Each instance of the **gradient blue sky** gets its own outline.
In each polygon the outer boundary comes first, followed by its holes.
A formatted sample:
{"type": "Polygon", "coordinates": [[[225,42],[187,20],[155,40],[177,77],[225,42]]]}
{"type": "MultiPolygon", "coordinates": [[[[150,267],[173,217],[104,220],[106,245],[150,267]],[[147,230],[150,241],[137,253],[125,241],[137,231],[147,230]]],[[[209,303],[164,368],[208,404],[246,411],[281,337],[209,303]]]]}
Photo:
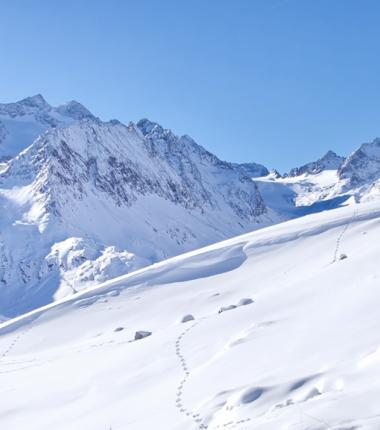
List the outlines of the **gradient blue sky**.
{"type": "Polygon", "coordinates": [[[297,165],[317,158],[330,148],[345,155],[362,143],[380,135],[380,2],[376,0],[150,0],[64,0],[14,0],[2,2],[0,14],[1,55],[0,60],[0,100],[4,102],[14,101],[40,92],[53,105],[72,99],[78,100],[103,119],[116,118],[124,122],[146,117],[156,121],[180,134],[189,134],[199,143],[222,158],[231,161],[256,161],[283,171],[297,165]]]}

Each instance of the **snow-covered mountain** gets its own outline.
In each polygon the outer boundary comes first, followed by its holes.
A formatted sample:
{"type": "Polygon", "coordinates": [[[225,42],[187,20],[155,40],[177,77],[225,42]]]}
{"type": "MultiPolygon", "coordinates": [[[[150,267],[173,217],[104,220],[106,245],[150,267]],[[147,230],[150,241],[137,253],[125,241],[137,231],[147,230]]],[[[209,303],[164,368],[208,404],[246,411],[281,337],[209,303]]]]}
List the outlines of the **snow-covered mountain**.
{"type": "Polygon", "coordinates": [[[230,163],[222,161],[197,144],[188,136],[178,136],[154,122],[144,119],[126,126],[118,121],[102,122],[75,100],[59,107],[51,107],[40,94],[18,102],[0,105],[0,219],[0,318],[8,318],[55,300],[82,289],[175,255],[284,220],[338,207],[349,202],[352,196],[356,201],[380,198],[380,175],[379,140],[363,145],[342,163],[344,159],[331,151],[317,161],[293,170],[284,177],[256,163],[230,163]]]}
{"type": "Polygon", "coordinates": [[[274,173],[269,174],[265,177],[254,178],[267,207],[286,217],[297,217],[311,213],[334,208],[346,203],[351,198],[358,202],[380,198],[380,139],[376,139],[371,143],[363,144],[347,158],[339,156],[332,151],[328,151],[325,155],[316,161],[297,168],[292,169],[289,173],[282,176],[274,173]]]}
{"type": "Polygon", "coordinates": [[[346,181],[347,185],[354,187],[367,184],[371,184],[380,178],[380,139],[376,138],[373,142],[363,144],[348,157],[338,171],[339,178],[346,181]]]}
{"type": "Polygon", "coordinates": [[[103,430],[281,430],[378,430],[380,426],[380,336],[378,328],[380,323],[379,265],[380,206],[378,202],[354,204],[334,210],[303,217],[242,236],[165,261],[112,281],[4,324],[0,328],[1,382],[0,426],[8,430],[76,430],[80,429],[103,430]]]}
{"type": "Polygon", "coordinates": [[[335,208],[345,203],[354,193],[350,190],[344,189],[342,182],[339,177],[338,171],[345,159],[332,151],[328,151],[325,155],[316,161],[308,163],[300,167],[291,169],[289,174],[280,175],[277,170],[273,170],[266,176],[254,178],[267,207],[280,214],[285,218],[293,218],[316,212],[335,208]]]}
{"type": "Polygon", "coordinates": [[[323,171],[328,170],[338,170],[341,166],[345,160],[345,158],[337,155],[334,151],[329,150],[325,155],[316,161],[308,163],[300,167],[295,168],[291,169],[288,175],[289,177],[299,176],[305,174],[317,174],[323,171]]]}
{"type": "Polygon", "coordinates": [[[349,156],[338,171],[339,182],[337,188],[337,193],[349,193],[355,196],[356,201],[367,201],[380,198],[380,139],[376,138],[372,142],[363,144],[349,156]]]}
{"type": "Polygon", "coordinates": [[[0,314],[9,317],[64,296],[84,287],[103,281],[168,257],[270,224],[280,219],[276,213],[267,209],[254,182],[240,167],[222,161],[198,145],[188,136],[179,137],[157,124],[145,119],[126,126],[117,121],[103,122],[89,115],[78,121],[73,104],[52,110],[46,106],[44,100],[37,98],[45,113],[59,112],[77,119],[71,123],[49,128],[27,148],[3,166],[0,175],[0,203],[3,209],[0,215],[0,314]]]}
{"type": "Polygon", "coordinates": [[[16,155],[28,146],[42,133],[48,129],[54,127],[67,125],[86,118],[96,119],[86,108],[76,101],[72,101],[55,108],[49,105],[42,96],[39,94],[14,103],[0,104],[0,161],[4,161],[16,155]]]}

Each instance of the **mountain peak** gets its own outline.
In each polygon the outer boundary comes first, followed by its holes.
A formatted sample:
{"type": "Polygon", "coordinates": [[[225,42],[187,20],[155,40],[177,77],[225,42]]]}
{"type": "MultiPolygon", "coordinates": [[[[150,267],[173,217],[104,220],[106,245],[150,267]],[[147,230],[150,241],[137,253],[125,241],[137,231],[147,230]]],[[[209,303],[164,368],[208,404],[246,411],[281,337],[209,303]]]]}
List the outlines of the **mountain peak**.
{"type": "Polygon", "coordinates": [[[36,94],[36,95],[28,97],[25,98],[19,101],[18,103],[26,105],[33,107],[50,107],[50,105],[49,105],[41,94],[36,94]]]}
{"type": "Polygon", "coordinates": [[[326,160],[330,160],[337,159],[342,160],[343,158],[335,152],[330,149],[329,149],[324,156],[319,159],[318,161],[326,160]]]}
{"type": "Polygon", "coordinates": [[[97,119],[89,110],[79,103],[73,100],[63,105],[56,107],[51,106],[40,93],[26,98],[16,102],[0,104],[0,159],[5,160],[9,159],[16,155],[28,146],[40,135],[48,129],[62,126],[66,126],[84,119],[95,120],[97,119]]]}
{"type": "Polygon", "coordinates": [[[333,151],[332,150],[328,150],[324,156],[323,155],[322,159],[327,158],[339,156],[333,151]]]}
{"type": "Polygon", "coordinates": [[[56,108],[57,112],[58,112],[64,116],[69,117],[76,120],[80,120],[88,118],[95,118],[93,114],[84,106],[80,103],[74,100],[72,100],[56,108]]]}
{"type": "Polygon", "coordinates": [[[366,183],[372,183],[380,178],[380,138],[376,138],[371,142],[363,144],[349,156],[341,167],[338,172],[339,178],[347,180],[351,186],[362,185],[366,183]]]}
{"type": "Polygon", "coordinates": [[[144,118],[139,120],[136,124],[137,128],[141,131],[141,133],[145,136],[150,133],[156,128],[161,131],[163,131],[163,127],[157,123],[149,120],[150,119],[144,118]]]}
{"type": "Polygon", "coordinates": [[[320,158],[316,161],[308,163],[300,167],[294,168],[289,171],[289,176],[298,176],[304,174],[316,174],[321,172],[325,170],[336,170],[340,168],[344,162],[345,158],[338,155],[332,150],[328,150],[325,155],[320,158]]]}
{"type": "Polygon", "coordinates": [[[36,95],[25,98],[16,102],[6,103],[0,103],[0,114],[2,114],[13,117],[18,116],[22,116],[28,114],[33,114],[37,112],[46,112],[51,110],[52,108],[46,101],[41,94],[36,94],[36,95]]]}

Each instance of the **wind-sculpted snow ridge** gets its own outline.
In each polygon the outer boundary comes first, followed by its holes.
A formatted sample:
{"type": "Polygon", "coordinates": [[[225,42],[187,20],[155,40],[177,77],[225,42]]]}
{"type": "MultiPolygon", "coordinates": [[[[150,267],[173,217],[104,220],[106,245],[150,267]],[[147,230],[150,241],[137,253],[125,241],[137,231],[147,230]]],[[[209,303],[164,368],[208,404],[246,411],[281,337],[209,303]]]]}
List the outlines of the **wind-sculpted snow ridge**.
{"type": "Polygon", "coordinates": [[[8,430],[52,428],[59,430],[93,429],[174,430],[228,429],[261,430],[286,429],[377,430],[380,426],[380,386],[377,376],[380,370],[379,299],[377,284],[380,273],[378,262],[378,239],[380,232],[380,202],[376,201],[348,206],[307,216],[262,229],[170,259],[91,288],[0,325],[0,359],[1,385],[0,426],[8,430]],[[152,334],[135,342],[135,333],[142,329],[152,334]],[[336,258],[337,253],[345,253],[346,259],[336,258]]]}
{"type": "MultiPolygon", "coordinates": [[[[4,210],[0,215],[0,315],[11,317],[81,289],[174,255],[270,224],[282,218],[266,208],[255,183],[241,169],[221,160],[198,145],[188,136],[179,137],[155,123],[145,120],[126,126],[117,121],[105,122],[90,117],[66,126],[51,128],[39,137],[26,149],[7,163],[0,174],[0,203],[4,210]],[[22,296],[22,301],[15,299],[22,296]]],[[[73,109],[66,107],[67,112],[74,116],[73,109]]],[[[45,104],[39,98],[32,103],[45,104]]]]}

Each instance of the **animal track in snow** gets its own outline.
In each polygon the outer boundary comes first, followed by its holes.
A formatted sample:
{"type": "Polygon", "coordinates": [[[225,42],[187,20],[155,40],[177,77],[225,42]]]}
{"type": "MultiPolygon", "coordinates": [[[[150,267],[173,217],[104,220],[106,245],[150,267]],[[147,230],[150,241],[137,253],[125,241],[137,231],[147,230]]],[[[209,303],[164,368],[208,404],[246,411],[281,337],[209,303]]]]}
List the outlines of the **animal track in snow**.
{"type": "Polygon", "coordinates": [[[339,259],[343,259],[347,258],[347,254],[341,254],[342,256],[344,255],[344,258],[339,258],[338,255],[340,250],[341,244],[342,239],[349,227],[352,223],[354,220],[357,214],[357,210],[355,210],[351,218],[347,221],[337,239],[333,258],[332,263],[335,263],[339,259]]]}
{"type": "Polygon", "coordinates": [[[207,429],[208,425],[203,422],[203,420],[198,413],[195,413],[184,404],[183,395],[183,390],[185,385],[187,381],[190,376],[190,371],[188,365],[182,352],[181,345],[182,340],[187,333],[197,325],[201,322],[197,321],[184,330],[177,338],[175,344],[175,349],[176,355],[179,360],[184,374],[182,379],[177,387],[176,400],[176,406],[179,410],[180,414],[181,413],[193,421],[197,428],[202,429],[207,429]]]}
{"type": "Polygon", "coordinates": [[[1,359],[4,358],[12,351],[15,346],[23,336],[25,336],[27,333],[31,328],[31,326],[29,326],[29,327],[19,333],[13,340],[6,350],[2,353],[0,357],[1,359]]]}
{"type": "MultiPolygon", "coordinates": [[[[191,375],[191,370],[182,351],[182,342],[184,338],[193,328],[199,324],[202,320],[198,320],[191,325],[182,332],[180,333],[175,342],[175,352],[183,371],[183,377],[177,387],[175,403],[180,413],[192,420],[196,427],[201,430],[206,430],[231,429],[240,427],[240,425],[245,424],[253,419],[248,417],[243,419],[230,420],[222,424],[212,425],[206,423],[204,418],[200,414],[195,412],[185,404],[183,396],[184,389],[191,375]]],[[[252,389],[245,389],[241,397],[241,403],[246,404],[251,403],[257,400],[264,392],[264,390],[260,388],[255,387],[252,389]]]]}

